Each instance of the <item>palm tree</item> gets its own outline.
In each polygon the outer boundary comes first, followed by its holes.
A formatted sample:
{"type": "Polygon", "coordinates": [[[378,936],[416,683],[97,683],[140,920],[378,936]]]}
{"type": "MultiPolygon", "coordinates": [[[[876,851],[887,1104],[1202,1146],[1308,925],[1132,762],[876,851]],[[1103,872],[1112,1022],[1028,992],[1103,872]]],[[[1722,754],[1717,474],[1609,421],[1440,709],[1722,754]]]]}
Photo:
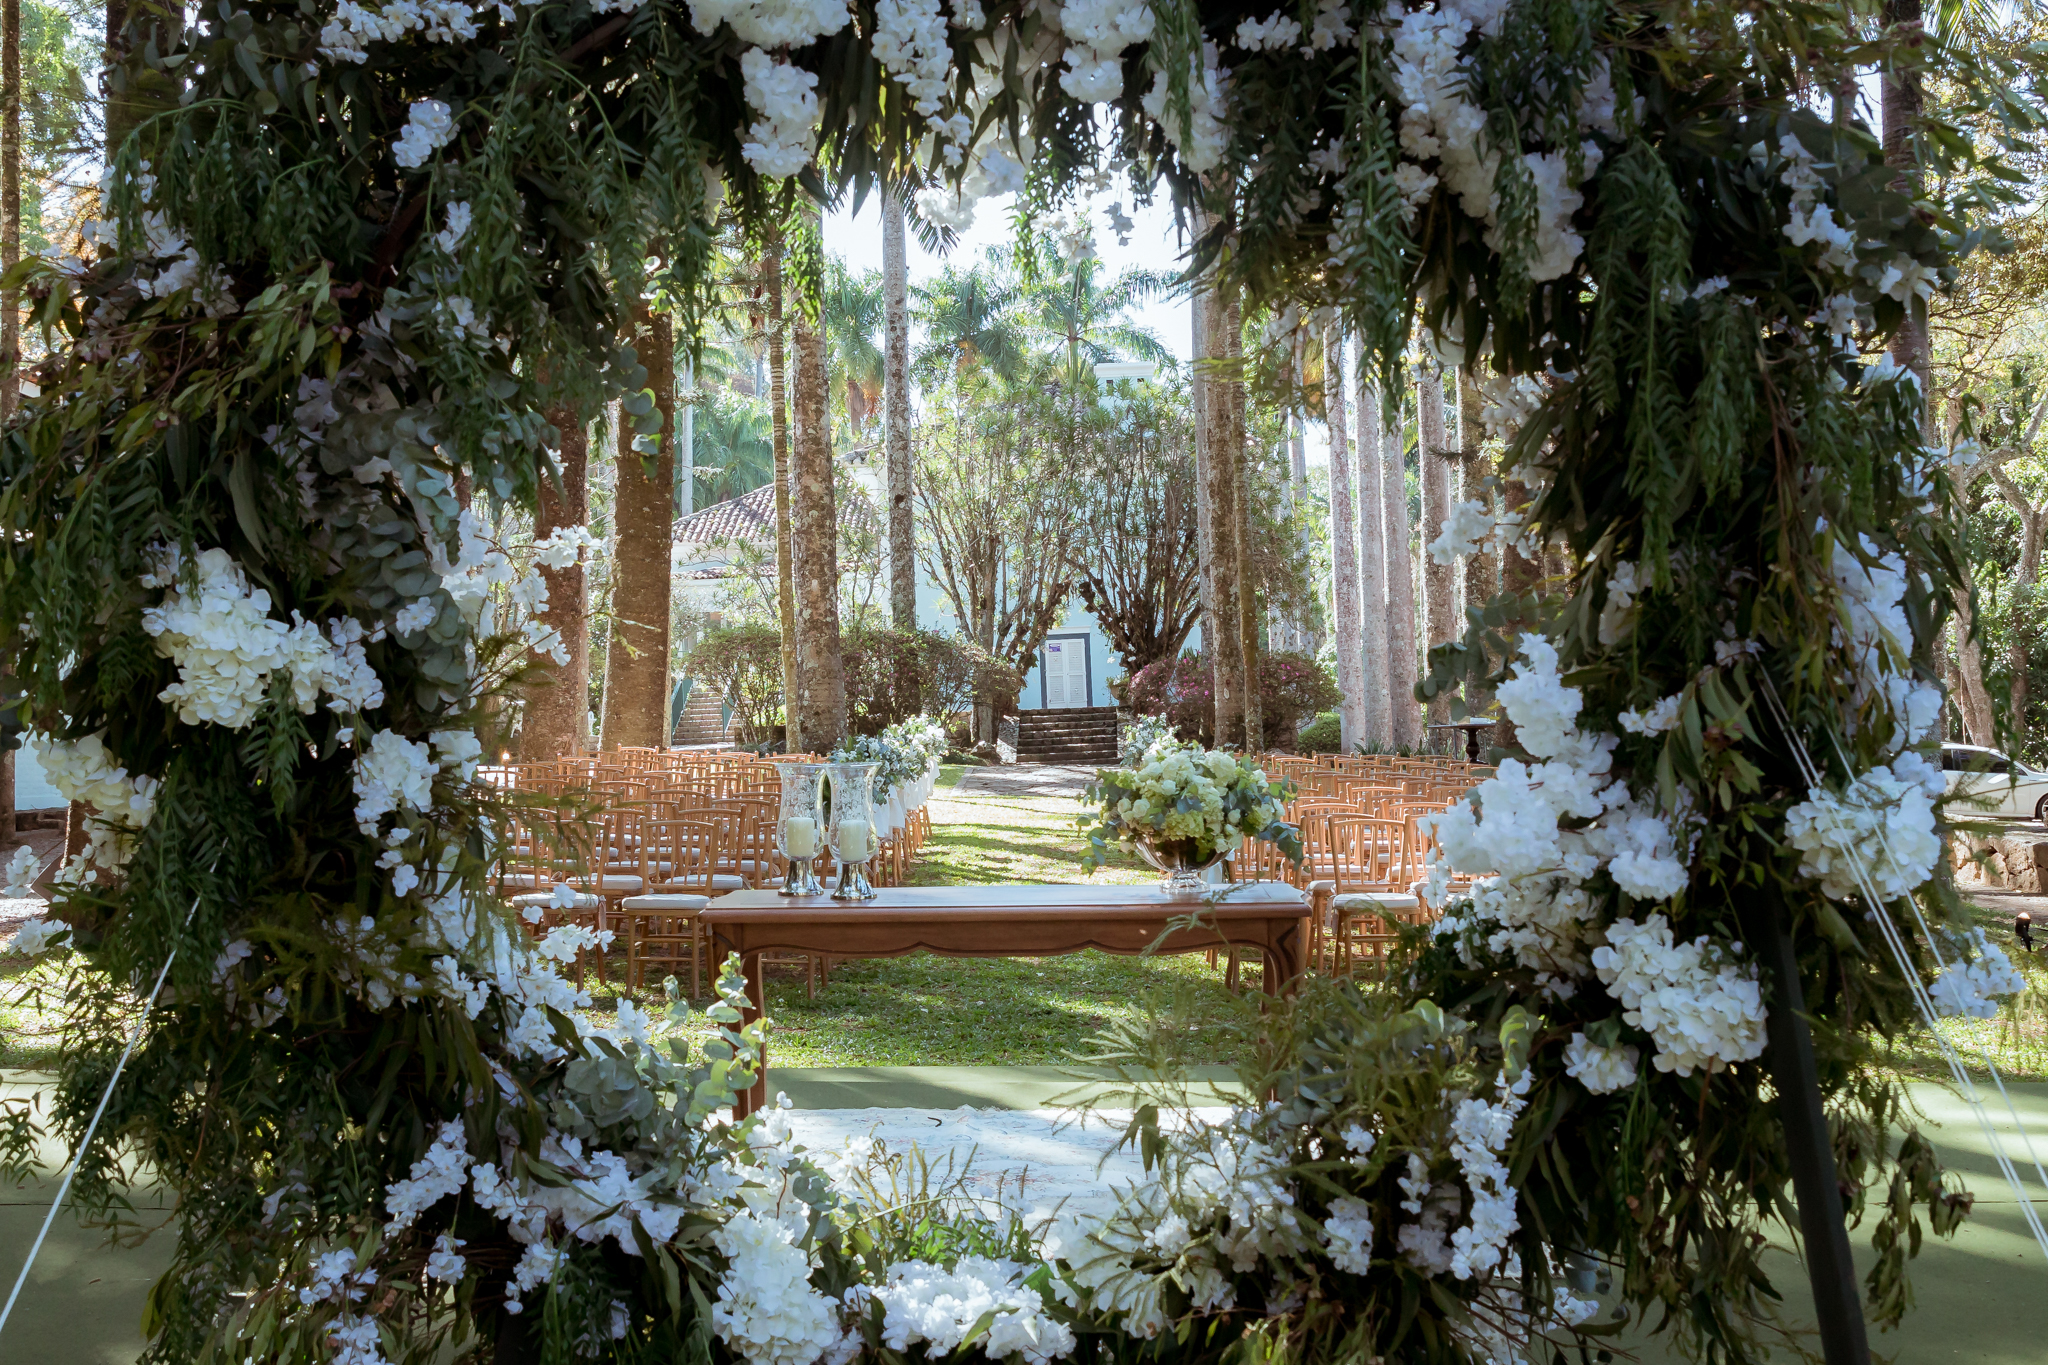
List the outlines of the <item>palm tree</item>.
{"type": "Polygon", "coordinates": [[[692,454],[698,482],[697,510],[742,495],[769,484],[774,476],[774,450],[771,417],[763,400],[726,389],[713,394],[697,407],[692,454]]]}
{"type": "Polygon", "coordinates": [[[883,388],[885,366],[883,349],[876,343],[884,325],[884,299],[881,271],[867,271],[856,274],[848,269],[843,260],[835,257],[828,261],[822,311],[831,364],[842,379],[847,420],[857,438],[883,388]]]}
{"type": "Polygon", "coordinates": [[[886,189],[883,196],[885,375],[884,381],[890,595],[892,623],[897,630],[910,630],[916,627],[915,537],[912,500],[911,409],[905,214],[900,189],[886,189]]]}
{"type": "Polygon", "coordinates": [[[1102,263],[1087,252],[1067,263],[1041,245],[1022,292],[1029,327],[1058,352],[1057,363],[1067,383],[1079,384],[1095,363],[1124,358],[1166,363],[1172,354],[1151,331],[1128,322],[1127,314],[1133,306],[1172,289],[1172,273],[1132,268],[1106,285],[1102,283],[1102,263]]]}
{"type": "Polygon", "coordinates": [[[1020,375],[1028,358],[1027,335],[1019,317],[1020,290],[1009,278],[1000,253],[992,251],[985,265],[964,270],[949,265],[937,280],[911,290],[927,339],[913,354],[912,367],[920,379],[930,382],[974,368],[985,368],[1006,380],[1020,375]]]}

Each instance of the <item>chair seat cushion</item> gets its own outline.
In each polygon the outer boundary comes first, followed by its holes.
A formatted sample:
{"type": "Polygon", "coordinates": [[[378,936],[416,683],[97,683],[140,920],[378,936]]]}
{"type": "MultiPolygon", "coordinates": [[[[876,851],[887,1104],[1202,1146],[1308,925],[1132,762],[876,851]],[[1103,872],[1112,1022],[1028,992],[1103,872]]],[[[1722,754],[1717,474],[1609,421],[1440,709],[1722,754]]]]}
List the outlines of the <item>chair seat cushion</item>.
{"type": "Polygon", "coordinates": [[[1320,879],[1308,881],[1305,890],[1310,895],[1326,894],[1334,891],[1335,883],[1333,879],[1320,879]]]}
{"type": "Polygon", "coordinates": [[[1411,911],[1420,907],[1420,901],[1416,896],[1400,893],[1348,893],[1334,898],[1332,902],[1333,907],[1342,911],[1378,910],[1395,911],[1411,911]]]}
{"type": "Polygon", "coordinates": [[[594,911],[602,908],[603,903],[600,897],[584,892],[575,892],[573,905],[566,907],[557,906],[552,892],[535,892],[522,894],[512,897],[510,903],[513,907],[522,909],[536,906],[546,909],[571,909],[579,911],[594,911]]]}
{"type": "Polygon", "coordinates": [[[687,913],[701,911],[709,905],[710,897],[703,895],[680,893],[650,893],[626,897],[621,903],[621,908],[628,911],[675,913],[687,913]]]}

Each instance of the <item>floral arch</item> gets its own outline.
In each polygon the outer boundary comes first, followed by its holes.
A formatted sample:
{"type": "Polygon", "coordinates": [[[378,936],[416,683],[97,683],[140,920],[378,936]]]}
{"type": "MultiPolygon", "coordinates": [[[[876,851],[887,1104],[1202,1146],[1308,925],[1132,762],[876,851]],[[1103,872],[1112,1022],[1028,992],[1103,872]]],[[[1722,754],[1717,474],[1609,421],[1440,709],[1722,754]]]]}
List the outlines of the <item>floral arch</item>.
{"type": "MultiPolygon", "coordinates": [[[[1963,1213],[1924,1143],[1888,1141],[1898,1094],[1867,1062],[1922,998],[1970,1010],[2003,986],[1995,953],[1957,943],[1927,741],[1941,702],[1930,653],[1957,581],[1945,470],[1924,443],[1911,370],[1867,358],[1977,244],[1967,212],[1998,194],[1997,137],[2026,125],[2005,78],[1901,32],[1856,36],[1824,6],[1469,0],[1361,9],[1331,0],[1266,14],[1223,4],[862,0],[217,2],[180,25],[161,7],[134,7],[119,86],[134,127],[115,160],[92,258],[21,268],[52,351],[4,444],[0,634],[55,775],[99,814],[58,906],[80,991],[53,1122],[75,1137],[109,1078],[135,998],[168,979],[104,1132],[177,1185],[183,1217],[175,1264],[150,1301],[151,1360],[662,1359],[799,1365],[906,1353],[1201,1358],[1245,1352],[1501,1362],[1598,1340],[1567,1272],[1596,1261],[1695,1354],[1744,1359],[1765,1327],[1754,1229],[1785,1214],[1794,1116],[1761,1059],[1805,1003],[1808,1097],[1832,1119],[1831,1169],[1878,1221],[1872,1315],[1904,1311],[1906,1245],[1963,1213]],[[724,1038],[694,1053],[650,1044],[636,1011],[609,1037],[572,1024],[571,932],[532,947],[484,885],[504,804],[474,783],[477,711],[528,645],[518,573],[463,509],[463,489],[525,501],[547,475],[553,405],[616,396],[650,413],[639,364],[615,343],[623,302],[658,288],[689,326],[719,217],[769,233],[805,198],[892,188],[938,228],[1015,188],[1046,208],[1101,175],[1170,187],[1220,288],[1340,310],[1391,375],[1417,315],[1443,355],[1521,384],[1533,408],[1501,476],[1530,491],[1518,534],[1566,556],[1548,590],[1501,598],[1434,659],[1426,691],[1487,679],[1516,723],[1519,751],[1440,831],[1448,875],[1485,869],[1384,995],[1317,989],[1272,1022],[1269,1108],[1202,1135],[1146,1134],[1161,1176],[1106,1225],[1039,1231],[924,1219],[839,1196],[770,1116],[735,1131],[716,1119],[755,1056],[725,980],[724,1038]],[[1909,73],[1935,53],[1949,86],[1904,169],[1824,95],[1863,68],[1909,73]]],[[[87,1202],[116,1198],[105,1145],[80,1173],[87,1202]]]]}

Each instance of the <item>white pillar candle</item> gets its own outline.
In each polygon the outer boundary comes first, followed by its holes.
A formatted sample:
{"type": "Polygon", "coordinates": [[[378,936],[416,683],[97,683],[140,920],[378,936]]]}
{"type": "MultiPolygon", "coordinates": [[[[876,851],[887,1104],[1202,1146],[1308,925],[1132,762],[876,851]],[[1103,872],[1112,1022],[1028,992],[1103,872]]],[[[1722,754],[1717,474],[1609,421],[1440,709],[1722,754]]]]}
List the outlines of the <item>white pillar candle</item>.
{"type": "Polygon", "coordinates": [[[861,862],[869,856],[868,840],[870,828],[868,821],[856,820],[843,820],[837,827],[837,849],[840,860],[844,862],[861,862]]]}
{"type": "Polygon", "coordinates": [[[802,859],[814,856],[817,850],[815,820],[806,816],[792,816],[785,822],[784,845],[788,857],[792,859],[802,859]]]}

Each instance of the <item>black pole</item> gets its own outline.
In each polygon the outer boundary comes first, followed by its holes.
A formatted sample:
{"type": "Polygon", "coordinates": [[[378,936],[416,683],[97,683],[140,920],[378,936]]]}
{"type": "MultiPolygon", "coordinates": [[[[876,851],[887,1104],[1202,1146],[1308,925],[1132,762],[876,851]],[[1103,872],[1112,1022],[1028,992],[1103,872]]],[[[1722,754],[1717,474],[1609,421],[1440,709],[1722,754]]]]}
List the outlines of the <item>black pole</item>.
{"type": "Polygon", "coordinates": [[[1826,1365],[1869,1365],[1870,1357],[1861,1300],[1847,1234],[1845,1213],[1824,1112],[1794,945],[1779,901],[1773,898],[1746,911],[1746,932],[1770,984],[1767,1024],[1768,1055],[1799,1211],[1804,1251],[1826,1365]]]}

